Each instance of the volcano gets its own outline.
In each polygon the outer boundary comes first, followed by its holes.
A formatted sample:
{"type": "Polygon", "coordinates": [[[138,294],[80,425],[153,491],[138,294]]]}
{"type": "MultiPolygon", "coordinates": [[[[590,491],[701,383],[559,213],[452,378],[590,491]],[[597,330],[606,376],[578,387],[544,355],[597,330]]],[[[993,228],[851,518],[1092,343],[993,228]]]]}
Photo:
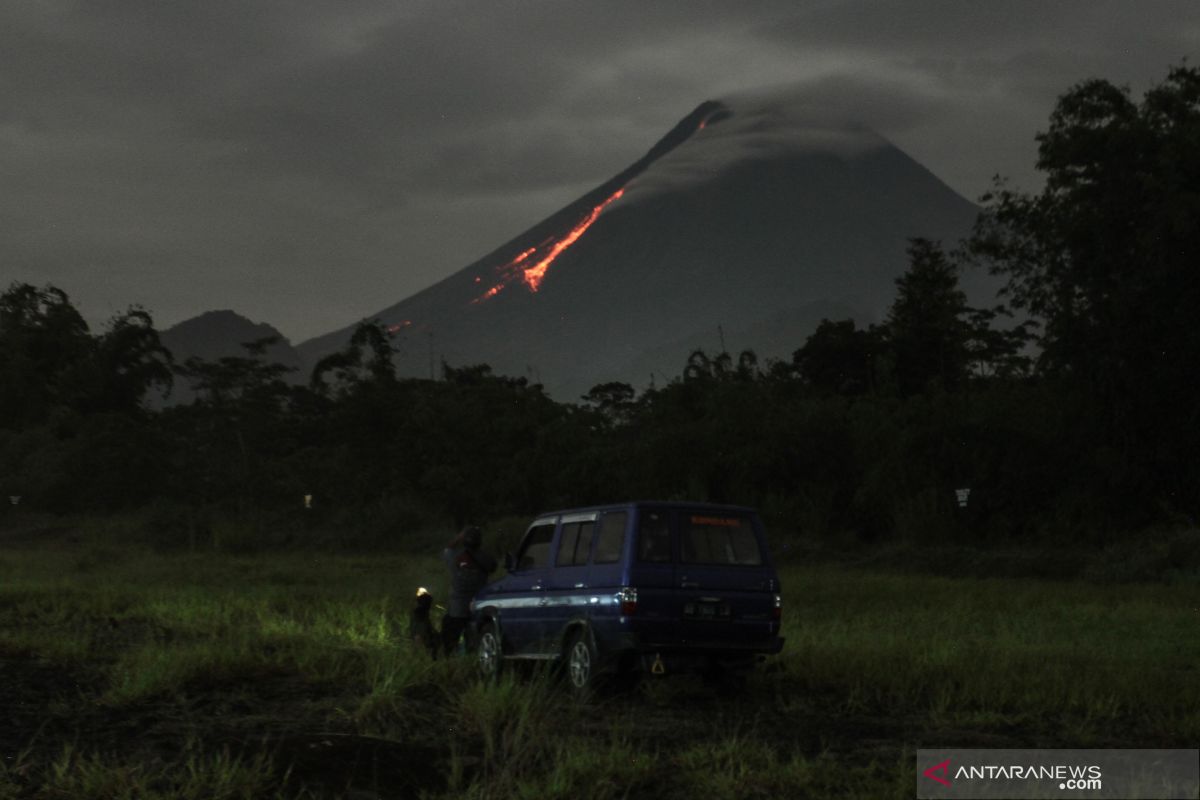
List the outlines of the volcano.
{"type": "MultiPolygon", "coordinates": [[[[952,243],[969,231],[978,209],[885,139],[866,128],[778,97],[744,96],[702,103],[629,168],[482,258],[432,286],[373,315],[393,332],[400,374],[429,376],[437,360],[457,366],[487,362],[497,374],[531,377],[559,399],[571,400],[598,383],[619,380],[639,387],[680,374],[691,350],[754,350],[760,358],[788,358],[823,318],[853,318],[863,324],[881,319],[894,298],[894,279],[905,271],[907,239],[918,236],[952,243]]],[[[348,343],[353,326],[306,341],[297,348],[307,365],[348,343]]],[[[984,277],[963,280],[969,297],[976,303],[989,301],[993,290],[984,277]]]]}

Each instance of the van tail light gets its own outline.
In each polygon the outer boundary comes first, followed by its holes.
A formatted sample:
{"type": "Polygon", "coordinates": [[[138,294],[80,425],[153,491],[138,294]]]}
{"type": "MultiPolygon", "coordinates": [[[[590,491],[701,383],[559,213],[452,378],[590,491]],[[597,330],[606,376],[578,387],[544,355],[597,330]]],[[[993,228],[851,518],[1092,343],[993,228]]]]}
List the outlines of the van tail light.
{"type": "Polygon", "coordinates": [[[637,589],[632,587],[623,587],[617,592],[617,597],[620,607],[620,612],[622,616],[629,616],[635,614],[637,607],[637,589]]]}
{"type": "Polygon", "coordinates": [[[772,611],[772,619],[776,621],[780,621],[782,617],[782,598],[780,594],[775,594],[772,611]]]}

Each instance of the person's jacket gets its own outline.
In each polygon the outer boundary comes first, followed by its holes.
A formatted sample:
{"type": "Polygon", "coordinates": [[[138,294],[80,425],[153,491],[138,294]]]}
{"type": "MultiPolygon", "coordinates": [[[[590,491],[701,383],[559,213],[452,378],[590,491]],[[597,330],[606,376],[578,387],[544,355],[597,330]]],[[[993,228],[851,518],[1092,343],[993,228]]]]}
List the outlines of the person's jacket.
{"type": "Polygon", "coordinates": [[[479,549],[471,550],[464,547],[455,549],[447,548],[442,552],[442,557],[450,572],[450,590],[446,614],[453,617],[466,617],[470,615],[469,605],[476,592],[486,584],[488,575],[496,569],[496,559],[479,549]]]}

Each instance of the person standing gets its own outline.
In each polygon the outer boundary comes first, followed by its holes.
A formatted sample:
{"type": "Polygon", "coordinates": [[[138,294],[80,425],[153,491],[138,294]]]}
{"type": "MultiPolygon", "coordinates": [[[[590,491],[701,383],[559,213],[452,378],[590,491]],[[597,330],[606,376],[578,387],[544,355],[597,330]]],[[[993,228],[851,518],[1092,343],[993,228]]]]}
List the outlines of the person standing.
{"type": "Polygon", "coordinates": [[[450,590],[446,612],[442,620],[441,635],[443,648],[446,655],[453,653],[470,620],[470,603],[476,592],[486,584],[488,575],[496,569],[496,560],[482,550],[482,532],[477,526],[466,526],[442,553],[442,558],[450,573],[450,590]]]}

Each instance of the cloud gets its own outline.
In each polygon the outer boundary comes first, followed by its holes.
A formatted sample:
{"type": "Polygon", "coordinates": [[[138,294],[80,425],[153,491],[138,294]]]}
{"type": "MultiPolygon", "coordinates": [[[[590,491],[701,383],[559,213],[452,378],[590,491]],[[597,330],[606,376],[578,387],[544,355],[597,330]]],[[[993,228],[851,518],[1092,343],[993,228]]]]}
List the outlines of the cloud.
{"type": "Polygon", "coordinates": [[[567,5],[549,0],[511,4],[441,0],[282,0],[201,2],[51,0],[0,5],[0,227],[0,279],[60,284],[95,318],[140,301],[167,324],[210,308],[234,307],[299,339],[324,332],[390,304],[465,265],[633,162],[699,102],[763,86],[791,85],[810,106],[839,110],[885,135],[968,196],[976,197],[996,171],[1033,183],[1033,135],[1064,88],[1096,74],[1140,89],[1200,44],[1200,12],[1192,2],[1143,5],[1107,2],[977,4],[843,0],[822,3],[621,0],[567,5]]]}
{"type": "Polygon", "coordinates": [[[738,164],[793,154],[819,153],[851,158],[886,146],[886,141],[842,109],[818,102],[822,92],[803,84],[762,91],[744,92],[722,98],[717,109],[703,119],[704,127],[697,130],[683,143],[659,159],[630,183],[622,203],[633,203],[665,191],[681,191],[702,183],[738,164]]]}
{"type": "Polygon", "coordinates": [[[1050,4],[1036,0],[1010,0],[988,4],[974,4],[943,0],[912,0],[901,5],[881,0],[842,0],[814,5],[756,29],[763,37],[794,44],[849,49],[894,57],[937,56],[953,59],[991,58],[1042,49],[1079,54],[1109,49],[1106,37],[1114,33],[1123,48],[1147,33],[1177,30],[1177,20],[1195,18],[1195,5],[1182,0],[1159,3],[1153,10],[1116,0],[1062,0],[1050,4]],[[1136,29],[1138,37],[1128,35],[1136,29]]]}

